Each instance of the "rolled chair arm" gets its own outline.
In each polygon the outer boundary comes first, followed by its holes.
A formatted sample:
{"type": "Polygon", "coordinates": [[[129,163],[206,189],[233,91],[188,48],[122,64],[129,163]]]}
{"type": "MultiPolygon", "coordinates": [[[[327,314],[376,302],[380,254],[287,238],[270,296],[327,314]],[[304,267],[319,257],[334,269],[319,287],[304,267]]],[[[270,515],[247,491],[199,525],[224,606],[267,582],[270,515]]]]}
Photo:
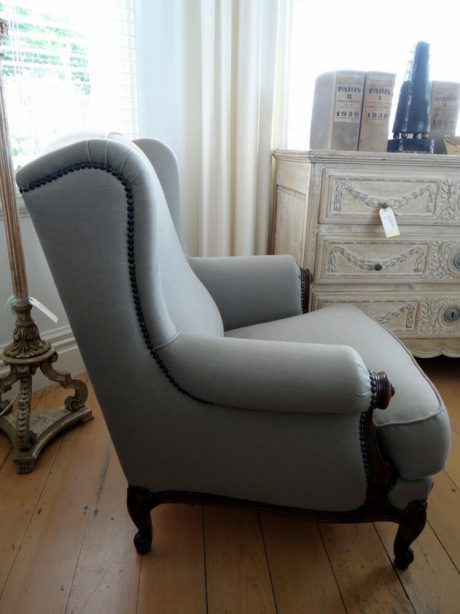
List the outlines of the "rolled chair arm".
{"type": "Polygon", "coordinates": [[[222,317],[225,330],[229,330],[258,323],[294,316],[302,313],[302,282],[300,270],[294,258],[285,256],[218,257],[190,258],[189,262],[195,273],[209,291],[217,305],[222,317]]]}
{"type": "Polygon", "coordinates": [[[289,412],[334,414],[341,413],[361,413],[377,407],[381,402],[381,394],[376,379],[376,374],[370,373],[357,352],[349,346],[254,340],[186,334],[181,334],[169,344],[158,351],[168,373],[182,391],[197,399],[217,405],[250,410],[263,410],[289,412]]]}

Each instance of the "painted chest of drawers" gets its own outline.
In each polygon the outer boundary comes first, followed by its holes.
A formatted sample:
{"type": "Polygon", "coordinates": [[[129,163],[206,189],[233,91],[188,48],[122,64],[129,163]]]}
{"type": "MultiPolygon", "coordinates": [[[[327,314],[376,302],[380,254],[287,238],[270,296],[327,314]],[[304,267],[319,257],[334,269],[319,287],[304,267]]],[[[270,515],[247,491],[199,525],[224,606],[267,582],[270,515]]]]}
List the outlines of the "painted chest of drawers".
{"type": "Polygon", "coordinates": [[[313,278],[310,295],[310,311],[330,303],[343,302],[355,304],[396,334],[417,357],[428,357],[438,355],[460,356],[460,156],[319,151],[301,152],[278,150],[274,153],[276,167],[272,235],[272,253],[291,253],[301,266],[310,270],[313,278]],[[393,209],[400,232],[398,237],[386,238],[378,211],[386,206],[393,209]]]}

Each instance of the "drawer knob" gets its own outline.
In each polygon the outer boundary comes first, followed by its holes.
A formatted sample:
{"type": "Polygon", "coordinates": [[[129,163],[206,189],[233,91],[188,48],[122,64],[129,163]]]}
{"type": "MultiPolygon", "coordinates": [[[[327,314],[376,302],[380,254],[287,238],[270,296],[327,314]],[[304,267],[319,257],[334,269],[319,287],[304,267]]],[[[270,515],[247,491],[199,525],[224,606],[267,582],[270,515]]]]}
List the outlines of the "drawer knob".
{"type": "MultiPolygon", "coordinates": [[[[381,271],[383,267],[382,268],[382,264],[378,263],[374,265],[374,269],[377,271],[381,271]]],[[[460,265],[460,258],[459,259],[459,267],[460,265]]],[[[460,256],[460,254],[458,255],[460,256]]]]}
{"type": "Polygon", "coordinates": [[[452,323],[457,321],[460,317],[460,308],[453,306],[449,306],[445,311],[443,316],[445,321],[449,323],[452,323]]]}
{"type": "Polygon", "coordinates": [[[453,264],[455,268],[460,269],[460,252],[453,257],[453,264]]]}

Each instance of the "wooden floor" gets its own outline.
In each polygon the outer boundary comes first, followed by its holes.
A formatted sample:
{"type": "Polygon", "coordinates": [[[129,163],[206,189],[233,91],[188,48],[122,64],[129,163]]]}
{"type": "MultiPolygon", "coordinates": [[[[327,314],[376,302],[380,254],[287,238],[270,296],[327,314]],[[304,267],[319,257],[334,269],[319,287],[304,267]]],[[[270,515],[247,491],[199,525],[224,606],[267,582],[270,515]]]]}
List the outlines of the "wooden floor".
{"type": "MultiPolygon", "coordinates": [[[[437,477],[429,505],[429,523],[415,544],[415,563],[405,572],[396,572],[391,563],[391,551],[396,525],[385,523],[358,525],[317,524],[280,515],[195,506],[164,505],[153,511],[155,551],[142,558],[137,556],[131,542],[135,531],[125,508],[125,481],[95,399],[90,397],[96,419],[71,431],[54,441],[42,454],[33,474],[17,476],[6,437],[0,434],[0,614],[79,614],[246,613],[315,614],[342,613],[460,613],[460,359],[439,358],[421,362],[443,395],[451,417],[454,444],[446,471],[437,477]]],[[[62,391],[51,387],[36,396],[36,408],[56,407],[63,401],[62,391]]]]}

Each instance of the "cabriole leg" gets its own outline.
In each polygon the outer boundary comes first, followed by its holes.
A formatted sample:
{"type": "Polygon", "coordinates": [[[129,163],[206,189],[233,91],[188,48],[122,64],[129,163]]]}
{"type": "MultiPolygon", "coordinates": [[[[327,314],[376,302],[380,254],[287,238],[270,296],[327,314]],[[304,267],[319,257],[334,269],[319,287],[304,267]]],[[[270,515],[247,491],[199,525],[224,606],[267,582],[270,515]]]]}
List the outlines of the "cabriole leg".
{"type": "Polygon", "coordinates": [[[409,504],[402,514],[402,516],[394,543],[395,565],[398,569],[405,570],[412,562],[414,558],[414,554],[410,546],[424,529],[426,523],[427,515],[426,511],[427,505],[426,500],[422,501],[414,501],[409,504]]]}
{"type": "Polygon", "coordinates": [[[151,549],[152,537],[152,532],[151,511],[153,507],[152,495],[146,489],[129,485],[128,487],[127,500],[128,511],[131,518],[138,530],[134,538],[134,544],[138,554],[143,555],[148,553],[151,549]]]}

